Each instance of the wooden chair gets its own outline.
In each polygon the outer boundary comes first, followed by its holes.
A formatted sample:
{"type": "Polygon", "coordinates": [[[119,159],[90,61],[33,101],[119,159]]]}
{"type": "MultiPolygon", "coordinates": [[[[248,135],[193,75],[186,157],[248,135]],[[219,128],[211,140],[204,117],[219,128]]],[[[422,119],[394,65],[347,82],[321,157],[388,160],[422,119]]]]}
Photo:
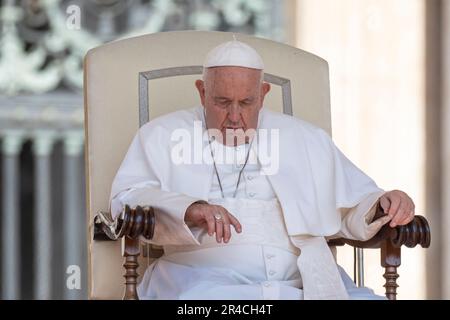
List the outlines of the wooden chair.
{"type": "MultiPolygon", "coordinates": [[[[232,39],[232,34],[220,32],[183,31],[158,33],[112,42],[90,50],[85,58],[84,89],[85,105],[86,155],[88,234],[89,298],[94,299],[119,299],[124,291],[121,279],[123,255],[125,272],[125,290],[124,299],[137,299],[136,286],[138,277],[153,260],[162,253],[160,248],[150,245],[140,245],[140,237],[151,239],[155,222],[155,215],[151,207],[126,208],[119,220],[112,221],[107,213],[111,183],[134,135],[140,126],[156,116],[183,108],[188,108],[200,104],[194,85],[202,71],[202,64],[205,54],[217,44],[232,39]]],[[[322,128],[331,134],[330,97],[328,63],[319,57],[296,48],[272,41],[245,35],[237,35],[238,39],[251,45],[260,53],[265,62],[265,81],[272,83],[272,90],[266,99],[265,105],[271,109],[300,117],[322,128]]],[[[409,225],[393,228],[386,226],[370,241],[362,242],[339,239],[329,242],[332,246],[347,244],[360,248],[381,248],[381,265],[385,268],[386,296],[390,299],[395,299],[401,246],[413,247],[419,244],[427,248],[430,244],[430,230],[425,217],[417,216],[409,225]]],[[[380,209],[375,218],[383,214],[380,209]]]]}

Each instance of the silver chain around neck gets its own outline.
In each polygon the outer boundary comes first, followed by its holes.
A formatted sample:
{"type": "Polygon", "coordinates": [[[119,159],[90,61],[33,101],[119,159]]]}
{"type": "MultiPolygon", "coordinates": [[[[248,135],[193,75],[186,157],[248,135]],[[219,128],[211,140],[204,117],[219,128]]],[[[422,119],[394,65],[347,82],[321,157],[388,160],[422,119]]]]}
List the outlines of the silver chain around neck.
{"type": "MultiPolygon", "coordinates": [[[[209,135],[208,127],[206,123],[206,114],[204,114],[205,124],[206,129],[208,134],[208,139],[211,156],[213,160],[213,163],[214,169],[218,182],[221,193],[222,198],[225,198],[223,188],[220,177],[218,172],[214,154],[211,145],[211,139],[209,135]]],[[[243,166],[239,173],[238,179],[236,185],[235,190],[233,194],[233,198],[235,198],[236,197],[241,178],[243,172],[248,162],[249,157],[252,145],[254,139],[253,138],[249,146],[249,150],[247,152],[246,158],[243,166]]]]}

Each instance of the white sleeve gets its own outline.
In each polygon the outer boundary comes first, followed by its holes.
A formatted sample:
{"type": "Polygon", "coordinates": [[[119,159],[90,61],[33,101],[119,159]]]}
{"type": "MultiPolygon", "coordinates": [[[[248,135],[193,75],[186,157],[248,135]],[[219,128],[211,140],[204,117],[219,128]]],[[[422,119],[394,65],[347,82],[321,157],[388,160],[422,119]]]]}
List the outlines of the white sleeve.
{"type": "Polygon", "coordinates": [[[363,241],[371,239],[390,219],[388,216],[380,218],[372,222],[374,216],[378,205],[378,199],[385,193],[383,192],[369,194],[365,199],[355,206],[351,208],[341,208],[342,220],[341,229],[335,237],[340,237],[348,239],[363,241]]]}
{"type": "Polygon", "coordinates": [[[351,162],[335,145],[334,148],[335,168],[336,208],[340,211],[342,219],[341,222],[341,228],[336,237],[341,237],[349,239],[364,241],[368,240],[373,237],[390,218],[386,216],[372,222],[374,215],[375,215],[379,199],[385,192],[385,191],[378,187],[373,180],[351,162]]]}
{"type": "Polygon", "coordinates": [[[151,163],[144,149],[143,142],[142,131],[140,130],[134,138],[122,163],[113,181],[110,199],[110,209],[112,217],[115,218],[122,212],[124,206],[127,204],[131,207],[139,206],[151,206],[155,211],[155,223],[154,237],[150,242],[156,245],[175,245],[200,244],[194,236],[184,221],[184,216],[189,205],[201,199],[194,198],[186,195],[167,191],[162,191],[160,185],[157,170],[153,168],[151,163]]]}

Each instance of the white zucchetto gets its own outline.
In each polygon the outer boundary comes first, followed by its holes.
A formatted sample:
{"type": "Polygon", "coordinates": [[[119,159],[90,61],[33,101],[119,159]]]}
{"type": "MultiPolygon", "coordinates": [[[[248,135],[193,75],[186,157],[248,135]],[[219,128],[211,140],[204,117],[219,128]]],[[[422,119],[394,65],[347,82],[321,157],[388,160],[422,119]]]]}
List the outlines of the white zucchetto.
{"type": "Polygon", "coordinates": [[[206,68],[224,66],[236,66],[262,70],[264,69],[264,64],[262,59],[255,49],[244,43],[234,39],[234,40],[223,43],[214,48],[207,54],[203,67],[206,68]]]}

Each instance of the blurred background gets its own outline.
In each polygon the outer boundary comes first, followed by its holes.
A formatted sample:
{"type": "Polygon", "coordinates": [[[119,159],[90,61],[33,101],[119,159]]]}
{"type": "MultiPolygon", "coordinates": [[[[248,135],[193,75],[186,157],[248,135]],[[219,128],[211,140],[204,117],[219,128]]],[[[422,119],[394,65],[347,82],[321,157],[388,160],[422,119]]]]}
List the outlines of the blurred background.
{"type": "MultiPolygon", "coordinates": [[[[329,62],[334,140],[347,156],[386,190],[399,189],[409,193],[416,202],[416,213],[426,216],[432,228],[432,246],[428,249],[402,249],[402,264],[399,269],[399,299],[450,299],[450,234],[450,186],[450,0],[149,0],[0,0],[0,213],[0,286],[2,299],[87,299],[86,222],[84,190],[83,73],[83,57],[88,50],[105,42],[146,33],[174,30],[215,30],[245,33],[280,41],[319,55],[329,62]]],[[[380,294],[384,292],[379,250],[365,250],[365,284],[380,294]]],[[[339,261],[349,273],[353,273],[353,249],[339,248],[339,261]]]]}

